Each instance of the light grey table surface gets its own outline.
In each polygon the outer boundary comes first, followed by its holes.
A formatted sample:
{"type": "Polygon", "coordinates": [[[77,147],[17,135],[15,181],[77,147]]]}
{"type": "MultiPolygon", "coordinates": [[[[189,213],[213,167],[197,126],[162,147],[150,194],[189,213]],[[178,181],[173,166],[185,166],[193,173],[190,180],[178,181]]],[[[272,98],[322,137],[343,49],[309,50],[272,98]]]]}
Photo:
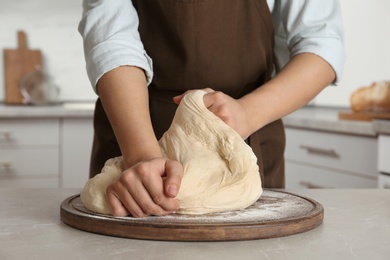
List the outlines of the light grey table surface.
{"type": "Polygon", "coordinates": [[[0,259],[6,260],[11,259],[187,259],[304,259],[390,259],[390,190],[294,190],[290,192],[308,197],[318,201],[324,206],[325,215],[323,224],[315,229],[304,233],[278,238],[247,241],[221,242],[173,242],[138,240],[119,238],[90,233],[78,230],[63,224],[60,219],[60,203],[70,196],[79,193],[74,189],[32,189],[2,188],[0,192],[0,259]]]}

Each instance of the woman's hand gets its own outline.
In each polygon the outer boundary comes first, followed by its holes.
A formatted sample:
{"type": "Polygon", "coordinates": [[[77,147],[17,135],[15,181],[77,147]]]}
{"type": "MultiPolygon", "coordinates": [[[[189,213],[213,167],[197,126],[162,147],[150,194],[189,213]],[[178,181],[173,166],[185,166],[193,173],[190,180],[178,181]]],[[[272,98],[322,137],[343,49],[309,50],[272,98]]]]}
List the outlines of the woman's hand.
{"type": "MultiPolygon", "coordinates": [[[[237,100],[233,99],[226,95],[220,92],[216,92],[211,89],[203,89],[209,93],[204,96],[205,105],[214,113],[230,126],[245,139],[254,132],[268,124],[287,115],[305,105],[311,100],[329,84],[336,79],[336,74],[330,64],[317,55],[310,53],[301,53],[294,56],[278,74],[273,78],[246,95],[237,100]]],[[[174,102],[178,103],[187,92],[182,95],[174,98],[174,102]]]]}
{"type": "MultiPolygon", "coordinates": [[[[249,119],[246,112],[244,107],[240,100],[237,100],[219,91],[215,91],[209,88],[201,89],[207,92],[203,98],[205,106],[212,112],[217,116],[222,119],[225,123],[231,127],[244,139],[248,138],[252,132],[249,127],[249,119]]],[[[179,104],[183,97],[190,92],[195,90],[186,91],[186,92],[179,96],[174,97],[174,103],[179,104]]]]}
{"type": "Polygon", "coordinates": [[[135,218],[149,215],[165,215],[179,209],[180,203],[175,197],[179,189],[183,172],[182,166],[180,163],[162,158],[161,150],[153,130],[150,118],[148,92],[145,74],[141,68],[126,66],[122,66],[105,73],[98,83],[98,90],[103,106],[112,126],[123,156],[124,164],[126,169],[116,181],[107,187],[106,192],[107,201],[113,215],[118,216],[127,216],[130,212],[135,218]]]}
{"type": "Polygon", "coordinates": [[[179,201],[175,198],[178,192],[183,174],[183,168],[180,163],[164,158],[154,158],[149,160],[140,162],[136,164],[132,167],[124,171],[120,177],[112,184],[107,187],[106,193],[107,201],[114,216],[125,216],[130,213],[133,217],[142,217],[150,215],[167,215],[179,209],[180,205],[179,201]]]}

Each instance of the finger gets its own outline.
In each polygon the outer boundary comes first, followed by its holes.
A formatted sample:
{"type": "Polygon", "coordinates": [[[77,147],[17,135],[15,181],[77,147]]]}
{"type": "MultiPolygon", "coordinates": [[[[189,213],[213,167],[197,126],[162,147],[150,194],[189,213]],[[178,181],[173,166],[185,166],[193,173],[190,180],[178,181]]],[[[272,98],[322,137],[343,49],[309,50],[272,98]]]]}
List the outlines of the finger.
{"type": "Polygon", "coordinates": [[[212,108],[214,104],[215,104],[220,100],[222,99],[224,94],[222,92],[218,91],[212,91],[214,92],[209,92],[203,96],[203,100],[205,105],[208,109],[212,108]]]}
{"type": "MultiPolygon", "coordinates": [[[[142,182],[144,186],[148,193],[147,195],[143,194],[142,196],[148,196],[148,198],[144,197],[140,196],[143,192],[142,190],[137,191],[134,195],[138,198],[140,195],[139,200],[143,200],[142,204],[143,203],[151,203],[151,201],[156,204],[162,208],[158,208],[165,211],[159,211],[159,215],[178,210],[180,206],[179,202],[175,199],[166,195],[164,191],[164,184],[163,177],[166,177],[166,171],[165,166],[160,168],[156,168],[158,175],[152,175],[144,176],[142,182]]],[[[144,209],[147,210],[152,210],[150,209],[144,209]]]]}
{"type": "Polygon", "coordinates": [[[128,189],[128,185],[124,185],[123,181],[124,180],[120,178],[119,180],[112,185],[107,187],[107,193],[110,194],[110,193],[114,195],[119,202],[115,202],[113,198],[113,202],[117,204],[113,205],[117,208],[113,209],[114,214],[112,215],[120,216],[124,216],[124,212],[130,213],[133,217],[143,217],[149,215],[148,213],[145,213],[131,194],[128,189]]]}
{"type": "Polygon", "coordinates": [[[181,183],[183,175],[183,171],[184,171],[182,166],[179,162],[171,160],[167,160],[165,166],[165,170],[166,178],[164,182],[164,190],[167,195],[172,198],[176,197],[178,193],[181,183]]]}
{"type": "Polygon", "coordinates": [[[183,94],[173,97],[173,101],[177,104],[179,104],[183,98],[183,97],[189,93],[195,91],[193,90],[188,90],[183,93],[183,94]]]}
{"type": "Polygon", "coordinates": [[[154,202],[148,190],[144,185],[150,182],[156,182],[160,179],[160,189],[162,194],[162,181],[160,175],[156,175],[158,178],[149,178],[153,175],[148,168],[150,167],[138,167],[134,170],[138,170],[137,174],[134,174],[134,172],[129,172],[122,174],[120,180],[126,189],[123,194],[120,195],[121,200],[125,207],[129,210],[132,215],[136,217],[140,217],[148,215],[165,215],[170,213],[154,202]]]}
{"type": "Polygon", "coordinates": [[[202,90],[208,93],[211,93],[216,92],[214,89],[210,88],[203,88],[202,90]]]}
{"type": "MultiPolygon", "coordinates": [[[[196,90],[187,90],[187,91],[180,95],[173,97],[173,101],[177,104],[179,104],[185,95],[194,91],[196,90]]],[[[202,88],[204,89],[200,89],[208,93],[210,93],[214,92],[214,90],[210,88],[202,88]]]]}
{"type": "MultiPolygon", "coordinates": [[[[131,192],[130,193],[134,199],[137,204],[142,210],[146,215],[166,215],[177,209],[175,207],[171,208],[167,208],[167,210],[162,206],[166,204],[167,204],[163,197],[164,196],[157,197],[162,199],[158,202],[162,204],[160,205],[154,201],[152,196],[156,197],[154,196],[156,195],[152,195],[150,191],[145,187],[142,185],[140,185],[129,191],[131,192]]],[[[161,184],[160,191],[161,189],[160,195],[162,192],[162,186],[161,184]]],[[[149,182],[148,185],[150,185],[149,182]]]]}
{"type": "Polygon", "coordinates": [[[108,205],[111,211],[112,215],[117,216],[121,216],[123,217],[129,215],[130,212],[127,209],[122,203],[120,198],[115,191],[115,190],[113,187],[113,185],[109,185],[106,190],[106,197],[108,205]]]}
{"type": "Polygon", "coordinates": [[[149,191],[145,194],[140,193],[134,194],[135,199],[139,200],[139,203],[143,210],[143,211],[153,215],[166,215],[178,210],[180,206],[178,199],[167,197],[164,193],[162,184],[158,190],[150,188],[151,183],[147,183],[145,188],[149,191]]]}

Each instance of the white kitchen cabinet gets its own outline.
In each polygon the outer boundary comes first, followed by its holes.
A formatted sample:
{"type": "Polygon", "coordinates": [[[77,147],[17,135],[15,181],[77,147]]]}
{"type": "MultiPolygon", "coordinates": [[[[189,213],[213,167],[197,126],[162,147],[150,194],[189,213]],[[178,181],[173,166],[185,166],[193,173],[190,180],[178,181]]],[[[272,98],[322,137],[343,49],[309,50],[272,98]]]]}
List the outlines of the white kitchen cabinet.
{"type": "Polygon", "coordinates": [[[390,135],[379,135],[378,140],[379,147],[378,148],[378,170],[381,172],[385,173],[390,174],[390,135]]]}
{"type": "MultiPolygon", "coordinates": [[[[82,188],[88,178],[89,166],[93,135],[93,119],[94,103],[79,104],[74,102],[60,106],[0,106],[0,187],[47,187],[82,188]]],[[[377,144],[377,135],[370,122],[340,121],[337,117],[337,110],[309,107],[298,111],[299,113],[285,118],[287,144],[285,156],[286,162],[286,188],[312,187],[365,188],[377,187],[375,183],[382,177],[378,173],[377,156],[384,159],[380,161],[388,165],[388,154],[389,140],[382,146],[377,144]]]]}
{"type": "Polygon", "coordinates": [[[26,119],[0,119],[0,187],[58,187],[59,183],[59,178],[60,142],[59,144],[60,128],[59,119],[52,118],[46,119],[26,119]]]}
{"type": "Polygon", "coordinates": [[[88,178],[90,156],[92,144],[93,132],[92,116],[87,117],[61,117],[39,118],[4,118],[0,119],[0,187],[61,188],[82,188],[88,178]]]}
{"type": "Polygon", "coordinates": [[[378,188],[381,188],[390,189],[390,135],[386,135],[382,134],[384,135],[379,135],[378,140],[378,169],[380,173],[379,178],[378,184],[378,188]]]}
{"type": "Polygon", "coordinates": [[[378,188],[383,189],[390,189],[390,174],[380,173],[379,177],[378,178],[378,188]]]}
{"type": "Polygon", "coordinates": [[[368,136],[351,135],[345,134],[286,127],[286,149],[285,153],[286,169],[286,188],[376,188],[378,180],[377,161],[377,142],[376,137],[368,136]]]}
{"type": "Polygon", "coordinates": [[[376,178],[369,178],[358,175],[326,169],[321,167],[308,165],[286,161],[286,187],[289,188],[357,188],[377,188],[377,182],[376,178]]]}
{"type": "Polygon", "coordinates": [[[62,146],[61,177],[61,187],[72,188],[79,188],[83,187],[89,176],[89,167],[93,136],[93,118],[64,118],[62,121],[62,128],[61,142],[62,146]]]}

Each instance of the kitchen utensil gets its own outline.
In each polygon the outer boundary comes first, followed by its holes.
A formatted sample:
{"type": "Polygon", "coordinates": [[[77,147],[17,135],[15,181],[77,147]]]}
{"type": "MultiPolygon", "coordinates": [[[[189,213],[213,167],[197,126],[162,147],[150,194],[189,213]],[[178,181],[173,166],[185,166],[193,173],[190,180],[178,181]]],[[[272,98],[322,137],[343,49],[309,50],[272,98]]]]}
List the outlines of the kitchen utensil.
{"type": "Polygon", "coordinates": [[[23,96],[20,89],[20,85],[22,77],[31,72],[35,71],[37,66],[42,66],[42,55],[40,50],[32,50],[28,49],[27,44],[27,40],[26,33],[22,31],[18,31],[17,35],[18,41],[18,49],[4,49],[3,52],[4,62],[5,96],[5,104],[19,104],[23,103],[23,96]]]}
{"type": "Polygon", "coordinates": [[[22,95],[24,98],[23,103],[28,104],[39,105],[43,105],[52,104],[56,103],[60,90],[55,84],[53,80],[47,73],[43,72],[41,68],[38,67],[35,71],[29,73],[24,76],[21,81],[20,88],[22,95]]]}
{"type": "Polygon", "coordinates": [[[81,230],[101,234],[129,238],[156,240],[183,241],[222,241],[245,240],[286,236],[307,231],[315,228],[323,222],[324,211],[322,205],[314,200],[286,192],[270,190],[265,190],[259,200],[251,206],[243,210],[201,215],[182,215],[176,214],[165,216],[152,216],[143,218],[121,217],[116,217],[94,213],[86,209],[81,202],[79,195],[72,196],[62,202],[60,212],[61,219],[65,224],[81,230]]]}

